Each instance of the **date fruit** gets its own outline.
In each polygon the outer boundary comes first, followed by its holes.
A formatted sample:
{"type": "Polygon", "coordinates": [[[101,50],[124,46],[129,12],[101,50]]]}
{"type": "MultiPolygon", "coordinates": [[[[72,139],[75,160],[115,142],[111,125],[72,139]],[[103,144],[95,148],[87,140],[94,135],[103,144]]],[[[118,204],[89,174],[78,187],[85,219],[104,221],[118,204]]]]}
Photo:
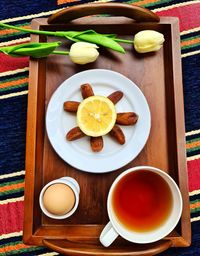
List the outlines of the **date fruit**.
{"type": "Polygon", "coordinates": [[[120,91],[116,91],[114,92],[107,97],[109,99],[114,103],[112,104],[116,104],[123,96],[123,92],[120,91]]]}
{"type": "Polygon", "coordinates": [[[83,99],[87,98],[91,96],[94,96],[94,93],[92,88],[90,84],[86,83],[86,84],[81,85],[81,92],[83,99]]]}
{"type": "Polygon", "coordinates": [[[92,151],[97,152],[101,151],[103,148],[103,137],[101,136],[97,137],[90,137],[90,143],[92,151]]]}
{"type": "Polygon", "coordinates": [[[77,112],[78,107],[80,103],[81,102],[73,101],[66,101],[65,103],[64,101],[63,107],[65,111],[72,112],[77,112]]]}
{"type": "Polygon", "coordinates": [[[132,112],[125,112],[123,113],[117,113],[117,116],[116,123],[120,125],[134,125],[137,121],[138,119],[138,115],[136,113],[132,112]]]}
{"type": "Polygon", "coordinates": [[[114,126],[112,130],[111,130],[109,134],[120,144],[123,145],[125,142],[125,136],[123,132],[119,126],[115,125],[114,126]]]}
{"type": "Polygon", "coordinates": [[[79,127],[75,127],[73,128],[67,133],[66,138],[68,141],[72,141],[83,137],[86,136],[80,129],[79,127]]]}

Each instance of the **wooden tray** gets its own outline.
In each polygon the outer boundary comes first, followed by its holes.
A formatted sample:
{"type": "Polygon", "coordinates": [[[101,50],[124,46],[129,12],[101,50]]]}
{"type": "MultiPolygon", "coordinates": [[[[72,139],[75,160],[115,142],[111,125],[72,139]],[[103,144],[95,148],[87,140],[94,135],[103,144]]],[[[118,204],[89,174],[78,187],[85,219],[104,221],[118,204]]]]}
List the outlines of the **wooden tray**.
{"type": "MultiPolygon", "coordinates": [[[[25,215],[23,240],[26,244],[45,245],[61,253],[71,255],[154,255],[171,247],[182,247],[189,246],[191,238],[190,217],[187,181],[185,141],[183,95],[180,50],[178,19],[170,17],[162,17],[158,23],[159,18],[154,14],[142,8],[133,6],[109,3],[110,4],[92,4],[70,8],[52,16],[48,23],[46,18],[33,20],[32,25],[33,29],[48,30],[80,30],[93,29],[101,33],[115,33],[122,38],[132,38],[134,34],[143,29],[152,29],[162,32],[165,37],[164,47],[156,53],[142,54],[137,54],[131,45],[123,45],[127,51],[126,55],[109,50],[101,49],[101,55],[97,61],[91,64],[81,66],[73,64],[66,56],[51,55],[46,59],[30,59],[30,77],[28,101],[28,110],[26,156],[25,201],[25,215]],[[47,105],[53,93],[65,79],[78,72],[94,68],[101,68],[113,70],[121,73],[135,82],[143,92],[146,97],[150,107],[152,119],[152,126],[149,139],[145,147],[136,159],[119,170],[105,174],[93,174],[80,171],[68,165],[55,153],[48,140],[45,128],[45,114],[47,105]],[[179,185],[183,198],[183,211],[181,220],[173,232],[164,239],[156,243],[145,245],[136,245],[119,238],[108,248],[103,248],[98,239],[101,231],[108,220],[106,201],[109,189],[116,176],[128,168],[140,165],[148,165],[157,167],[169,173],[179,185]],[[81,190],[79,207],[75,214],[66,220],[54,220],[42,215],[39,205],[39,194],[43,186],[48,182],[63,176],[70,176],[75,178],[79,183],[81,190]],[[126,16],[126,18],[112,17],[87,17],[65,24],[53,24],[58,22],[62,23],[84,16],[99,13],[113,13],[126,16]]],[[[58,39],[33,35],[32,42],[58,41],[58,39]]]]}

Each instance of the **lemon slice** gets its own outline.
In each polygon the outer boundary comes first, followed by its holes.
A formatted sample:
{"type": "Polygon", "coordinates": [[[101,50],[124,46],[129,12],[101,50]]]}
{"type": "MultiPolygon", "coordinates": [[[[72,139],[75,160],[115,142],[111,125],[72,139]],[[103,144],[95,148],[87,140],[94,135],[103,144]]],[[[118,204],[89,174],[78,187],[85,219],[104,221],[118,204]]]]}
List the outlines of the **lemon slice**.
{"type": "Polygon", "coordinates": [[[114,125],[116,121],[116,112],[115,107],[111,100],[105,97],[101,96],[91,96],[82,101],[78,108],[77,115],[77,122],[79,127],[85,134],[89,136],[96,137],[104,135],[110,132],[114,125]]]}

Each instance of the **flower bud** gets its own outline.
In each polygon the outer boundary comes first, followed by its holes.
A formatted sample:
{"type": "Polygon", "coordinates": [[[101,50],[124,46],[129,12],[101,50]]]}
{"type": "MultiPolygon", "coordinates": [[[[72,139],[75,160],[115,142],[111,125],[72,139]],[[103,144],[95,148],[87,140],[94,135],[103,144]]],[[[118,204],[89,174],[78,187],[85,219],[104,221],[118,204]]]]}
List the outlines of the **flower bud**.
{"type": "Polygon", "coordinates": [[[92,62],[94,62],[97,58],[99,55],[99,51],[98,53],[97,48],[100,48],[95,44],[84,42],[77,42],[73,44],[72,43],[69,54],[70,58],[74,63],[79,64],[86,64],[92,62]]]}
{"type": "Polygon", "coordinates": [[[144,30],[137,33],[134,38],[134,47],[136,51],[140,53],[144,53],[148,52],[157,51],[162,47],[163,43],[165,40],[163,34],[153,30],[144,30]]]}

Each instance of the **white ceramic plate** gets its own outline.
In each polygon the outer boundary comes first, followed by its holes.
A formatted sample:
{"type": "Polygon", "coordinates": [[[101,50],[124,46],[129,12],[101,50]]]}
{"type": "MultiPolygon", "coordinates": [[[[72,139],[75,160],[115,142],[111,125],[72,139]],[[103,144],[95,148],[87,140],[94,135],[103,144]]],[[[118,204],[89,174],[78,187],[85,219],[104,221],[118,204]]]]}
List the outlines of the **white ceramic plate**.
{"type": "Polygon", "coordinates": [[[115,170],[125,165],[135,158],[140,152],[144,146],[148,138],[151,124],[150,112],[148,104],[141,90],[130,80],[121,74],[113,71],[101,69],[94,69],[81,72],[74,75],[63,82],[54,93],[49,102],[46,115],[46,128],[49,139],[53,147],[59,156],[65,161],[78,169],[89,172],[96,173],[103,173],[115,170]],[[132,111],[136,112],[139,116],[138,122],[133,126],[121,126],[126,138],[126,142],[123,146],[116,142],[108,135],[103,136],[104,140],[104,146],[102,151],[97,153],[92,152],[89,141],[89,137],[85,137],[71,142],[67,141],[65,137],[68,131],[72,128],[76,126],[76,114],[68,113],[63,110],[63,103],[68,100],[82,101],[80,89],[80,85],[86,83],[91,83],[95,95],[107,96],[117,90],[121,90],[124,94],[123,98],[116,104],[116,112],[125,112],[132,111]]]}

